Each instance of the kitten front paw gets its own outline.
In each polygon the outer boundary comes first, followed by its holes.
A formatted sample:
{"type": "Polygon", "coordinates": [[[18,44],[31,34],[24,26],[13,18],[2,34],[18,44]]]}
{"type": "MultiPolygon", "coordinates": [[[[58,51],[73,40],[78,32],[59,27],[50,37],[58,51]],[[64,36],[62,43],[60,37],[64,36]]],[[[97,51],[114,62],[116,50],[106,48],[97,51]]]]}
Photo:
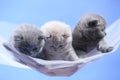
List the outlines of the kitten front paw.
{"type": "Polygon", "coordinates": [[[108,46],[100,46],[102,47],[98,47],[98,50],[102,52],[103,53],[111,52],[114,48],[110,46],[106,47],[108,46]]]}

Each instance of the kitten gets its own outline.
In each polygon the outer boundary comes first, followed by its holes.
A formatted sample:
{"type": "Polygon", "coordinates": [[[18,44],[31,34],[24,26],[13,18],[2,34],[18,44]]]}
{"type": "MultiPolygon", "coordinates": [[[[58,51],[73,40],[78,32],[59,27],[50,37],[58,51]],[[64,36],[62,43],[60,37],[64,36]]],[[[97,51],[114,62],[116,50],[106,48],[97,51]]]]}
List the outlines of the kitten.
{"type": "Polygon", "coordinates": [[[12,43],[15,48],[20,52],[27,55],[34,57],[38,57],[40,54],[44,46],[45,42],[43,32],[42,32],[37,28],[32,25],[27,24],[21,25],[18,27],[17,26],[17,30],[16,28],[12,35],[10,39],[10,43],[12,43]]]}
{"type": "Polygon", "coordinates": [[[69,25],[66,24],[62,22],[56,21],[51,21],[49,22],[48,22],[41,27],[41,29],[44,33],[46,37],[46,41],[44,49],[44,52],[46,56],[46,59],[51,60],[69,60],[67,61],[71,60],[69,61],[73,60],[77,60],[78,58],[74,50],[73,51],[72,42],[72,33],[69,25]]]}
{"type": "MultiPolygon", "coordinates": [[[[72,35],[73,37],[73,43],[72,43],[74,48],[76,52],[81,50],[82,52],[83,50],[83,54],[86,54],[87,51],[87,53],[89,52],[93,49],[96,48],[103,53],[109,52],[113,50],[113,47],[107,45],[107,44],[104,40],[104,38],[106,34],[105,30],[106,24],[106,23],[105,19],[101,16],[97,14],[88,14],[83,16],[82,16],[80,20],[73,31],[72,35]]],[[[80,54],[82,54],[81,52],[80,54]]]]}

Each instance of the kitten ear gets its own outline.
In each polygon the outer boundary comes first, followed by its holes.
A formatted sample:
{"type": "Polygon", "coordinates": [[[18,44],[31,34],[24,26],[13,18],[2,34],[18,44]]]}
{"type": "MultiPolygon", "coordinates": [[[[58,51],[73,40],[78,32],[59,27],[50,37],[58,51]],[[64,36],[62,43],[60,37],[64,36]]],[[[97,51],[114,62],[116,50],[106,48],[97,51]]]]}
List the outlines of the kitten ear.
{"type": "Polygon", "coordinates": [[[98,24],[98,20],[91,20],[93,21],[89,21],[88,24],[89,27],[96,27],[98,24]]]}
{"type": "Polygon", "coordinates": [[[14,36],[14,41],[22,41],[24,39],[22,38],[24,37],[20,36],[16,35],[18,36],[14,36]]]}

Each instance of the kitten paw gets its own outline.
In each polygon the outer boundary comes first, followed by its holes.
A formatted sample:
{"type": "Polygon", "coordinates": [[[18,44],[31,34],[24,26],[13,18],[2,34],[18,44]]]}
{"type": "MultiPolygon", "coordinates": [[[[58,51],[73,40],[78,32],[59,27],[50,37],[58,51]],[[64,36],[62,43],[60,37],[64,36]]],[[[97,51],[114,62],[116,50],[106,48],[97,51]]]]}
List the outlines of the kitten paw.
{"type": "Polygon", "coordinates": [[[103,53],[111,52],[114,48],[110,46],[109,47],[104,46],[100,47],[97,49],[103,53]]]}

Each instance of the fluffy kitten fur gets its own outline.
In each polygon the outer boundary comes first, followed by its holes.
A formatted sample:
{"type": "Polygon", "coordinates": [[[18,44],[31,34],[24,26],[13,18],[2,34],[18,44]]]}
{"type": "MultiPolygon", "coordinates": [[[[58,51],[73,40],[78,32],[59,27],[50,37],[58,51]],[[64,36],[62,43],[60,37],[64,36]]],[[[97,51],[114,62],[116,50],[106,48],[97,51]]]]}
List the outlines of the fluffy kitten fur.
{"type": "Polygon", "coordinates": [[[41,27],[41,29],[44,33],[46,37],[46,41],[44,49],[44,52],[46,56],[46,59],[51,60],[69,60],[67,61],[71,60],[69,61],[73,60],[77,60],[78,58],[76,54],[73,49],[72,44],[72,33],[69,25],[66,24],[62,22],[56,21],[51,21],[49,22],[48,22],[41,27]]]}
{"type": "Polygon", "coordinates": [[[27,55],[34,57],[38,57],[38,56],[42,50],[44,46],[45,42],[44,40],[44,36],[42,32],[37,28],[32,25],[26,24],[22,24],[24,25],[21,25],[15,29],[15,31],[13,33],[11,38],[10,39],[10,43],[12,43],[15,48],[20,52],[27,55]]]}
{"type": "Polygon", "coordinates": [[[92,49],[96,48],[103,53],[109,52],[113,50],[113,47],[108,46],[106,42],[105,42],[103,38],[105,37],[106,33],[105,31],[106,23],[105,19],[101,16],[97,14],[88,14],[83,16],[82,16],[78,23],[73,31],[72,36],[73,34],[73,43],[72,43],[74,48],[76,52],[81,50],[82,52],[83,50],[83,53],[77,53],[79,54],[83,54],[87,52],[87,53],[91,51],[92,49]]]}

